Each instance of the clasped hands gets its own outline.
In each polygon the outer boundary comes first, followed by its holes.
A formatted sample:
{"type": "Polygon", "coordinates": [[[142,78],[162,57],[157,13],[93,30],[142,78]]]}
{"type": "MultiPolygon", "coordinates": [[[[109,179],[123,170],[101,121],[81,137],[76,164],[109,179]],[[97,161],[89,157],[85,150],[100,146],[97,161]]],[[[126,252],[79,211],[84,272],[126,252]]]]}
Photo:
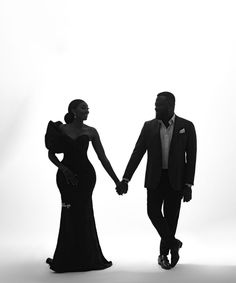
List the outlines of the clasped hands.
{"type": "Polygon", "coordinates": [[[123,180],[119,182],[118,183],[116,187],[116,192],[120,195],[126,194],[128,190],[128,183],[125,181],[123,180]]]}

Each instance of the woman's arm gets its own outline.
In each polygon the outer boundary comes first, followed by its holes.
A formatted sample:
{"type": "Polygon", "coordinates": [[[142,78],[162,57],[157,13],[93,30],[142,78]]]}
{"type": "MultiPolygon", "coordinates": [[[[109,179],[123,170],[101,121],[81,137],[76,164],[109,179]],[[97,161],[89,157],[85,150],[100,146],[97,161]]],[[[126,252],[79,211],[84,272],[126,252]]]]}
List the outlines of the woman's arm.
{"type": "Polygon", "coordinates": [[[76,186],[78,184],[78,180],[76,175],[69,169],[61,163],[57,157],[53,151],[52,153],[49,149],[48,154],[48,156],[51,162],[60,169],[63,173],[65,177],[68,184],[70,183],[74,186],[76,186]]]}
{"type": "Polygon", "coordinates": [[[92,128],[92,144],[97,155],[104,168],[111,178],[112,178],[116,185],[119,183],[119,180],[114,171],[106,155],[102,144],[98,133],[96,129],[94,128],[92,128]]]}
{"type": "Polygon", "coordinates": [[[51,162],[56,166],[63,172],[68,169],[68,168],[61,163],[57,157],[53,151],[52,153],[49,149],[48,154],[48,156],[51,162]]]}

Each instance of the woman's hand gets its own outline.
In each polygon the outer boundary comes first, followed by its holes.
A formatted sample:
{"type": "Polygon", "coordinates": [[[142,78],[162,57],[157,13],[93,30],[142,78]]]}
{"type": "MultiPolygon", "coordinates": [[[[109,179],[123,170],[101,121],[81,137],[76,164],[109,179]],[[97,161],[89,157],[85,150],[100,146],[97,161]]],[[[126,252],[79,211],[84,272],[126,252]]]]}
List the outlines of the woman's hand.
{"type": "Polygon", "coordinates": [[[123,180],[116,186],[116,192],[120,195],[126,194],[128,191],[128,182],[127,182],[123,180]]]}
{"type": "Polygon", "coordinates": [[[65,177],[67,183],[73,185],[73,186],[77,186],[78,184],[78,176],[69,169],[66,167],[65,169],[64,167],[62,171],[65,177]]]}
{"type": "Polygon", "coordinates": [[[120,182],[121,181],[117,178],[114,179],[116,180],[113,180],[116,186],[118,186],[120,182]]]}

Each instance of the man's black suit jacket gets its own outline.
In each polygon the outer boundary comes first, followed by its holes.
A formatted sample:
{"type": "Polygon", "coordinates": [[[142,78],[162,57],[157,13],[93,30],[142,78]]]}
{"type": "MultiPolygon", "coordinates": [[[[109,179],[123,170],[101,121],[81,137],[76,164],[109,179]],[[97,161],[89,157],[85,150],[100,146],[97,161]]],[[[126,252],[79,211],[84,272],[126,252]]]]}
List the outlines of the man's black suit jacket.
{"type": "MultiPolygon", "coordinates": [[[[196,132],[193,123],[176,115],[175,118],[175,122],[170,146],[168,164],[168,171],[170,183],[174,190],[181,191],[184,187],[185,182],[186,183],[194,185],[194,181],[196,158],[196,151],[197,147],[196,140],[196,132]]],[[[145,180],[145,187],[149,189],[158,188],[158,186],[160,179],[162,167],[162,152],[160,134],[160,124],[157,118],[149,121],[145,122],[125,171],[123,178],[131,179],[142,158],[147,150],[147,162],[145,180]]]]}

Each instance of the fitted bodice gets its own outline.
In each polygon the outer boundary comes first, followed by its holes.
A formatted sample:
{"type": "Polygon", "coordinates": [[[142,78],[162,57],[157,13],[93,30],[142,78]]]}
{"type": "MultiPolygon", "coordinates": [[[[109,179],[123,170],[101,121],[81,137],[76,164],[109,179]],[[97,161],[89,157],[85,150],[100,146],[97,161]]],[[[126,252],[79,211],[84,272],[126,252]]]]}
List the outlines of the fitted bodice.
{"type": "Polygon", "coordinates": [[[88,159],[87,152],[89,144],[90,139],[88,135],[84,134],[80,135],[75,139],[73,139],[63,132],[59,126],[62,124],[60,121],[54,123],[54,122],[50,121],[48,125],[47,131],[45,137],[45,142],[46,146],[51,152],[58,153],[64,153],[63,159],[61,162],[69,168],[75,172],[82,172],[84,173],[92,169],[92,165],[88,159]]]}
{"type": "Polygon", "coordinates": [[[64,134],[63,137],[66,141],[65,140],[64,157],[62,161],[63,165],[67,165],[72,169],[76,169],[74,170],[80,169],[80,170],[84,169],[84,167],[88,166],[90,163],[88,159],[87,152],[89,144],[89,136],[87,135],[81,135],[79,136],[75,139],[73,139],[68,136],[64,134]]]}

